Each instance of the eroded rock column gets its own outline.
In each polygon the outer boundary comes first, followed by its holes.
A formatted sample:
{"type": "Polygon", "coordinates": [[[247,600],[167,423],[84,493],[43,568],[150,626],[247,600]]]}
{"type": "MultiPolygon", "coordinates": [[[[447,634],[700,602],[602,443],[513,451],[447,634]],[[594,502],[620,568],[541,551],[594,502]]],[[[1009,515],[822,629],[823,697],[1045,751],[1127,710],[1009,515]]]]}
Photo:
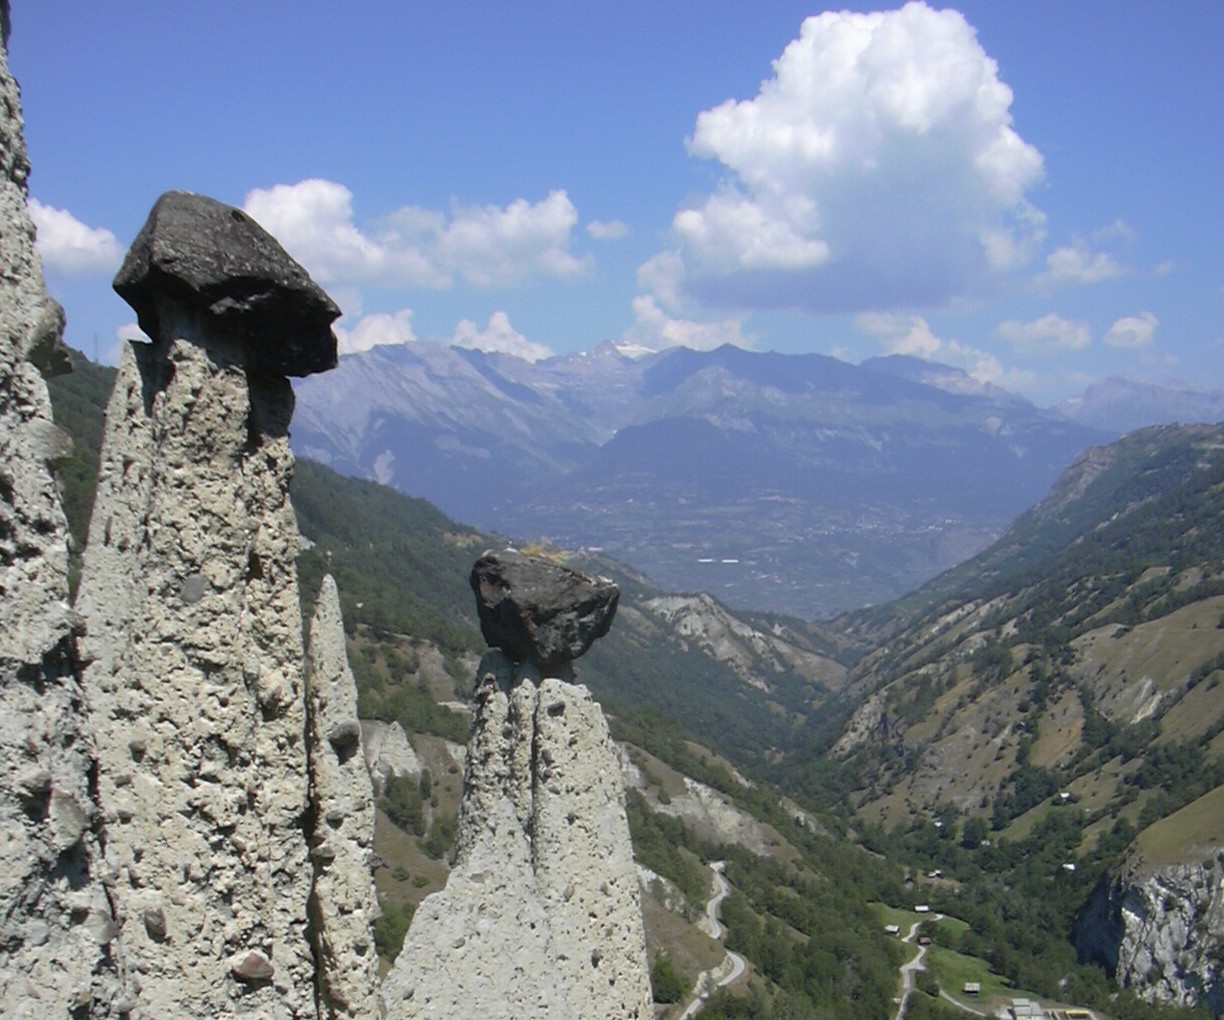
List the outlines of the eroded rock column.
{"type": "Polygon", "coordinates": [[[571,663],[611,626],[618,594],[614,585],[539,558],[507,552],[482,556],[471,575],[485,638],[495,648],[482,661],[477,681],[475,715],[469,742],[455,860],[446,888],[422,902],[382,992],[387,1017],[537,1017],[594,1020],[653,1016],[640,899],[617,760],[602,711],[585,687],[573,683],[571,663]]]}
{"type": "Polygon", "coordinates": [[[80,624],[68,604],[68,531],[53,473],[54,466],[71,452],[71,442],[53,423],[43,372],[68,370],[68,358],[61,344],[62,309],[47,296],[26,203],[29,166],[23,139],[19,90],[7,66],[8,1],[0,0],[0,1013],[13,1018],[116,1015],[130,1005],[122,990],[122,952],[115,938],[118,928],[101,852],[101,819],[92,782],[96,754],[85,721],[74,634],[80,624]]]}
{"type": "Polygon", "coordinates": [[[378,912],[371,862],[375,818],[372,782],[362,754],[356,681],[348,663],[338,592],[332,576],[326,576],[319,593],[309,632],[307,669],[309,760],[313,830],[311,853],[314,875],[310,914],[318,948],[320,1017],[372,1020],[378,1016],[378,956],[373,942],[372,923],[378,912]]]}
{"type": "Polygon", "coordinates": [[[299,538],[287,490],[292,467],[287,431],[294,400],[285,372],[304,374],[335,363],[334,305],[258,226],[238,210],[199,196],[170,192],[159,199],[114,283],[154,342],[126,349],[107,413],[99,480],[78,606],[85,620],[90,722],[98,740],[100,801],[105,805],[109,859],[115,871],[123,941],[140,1008],[149,1016],[213,1017],[248,1012],[270,1017],[316,1017],[316,950],[308,907],[313,875],[307,765],[304,654],[295,560],[299,538]]]}

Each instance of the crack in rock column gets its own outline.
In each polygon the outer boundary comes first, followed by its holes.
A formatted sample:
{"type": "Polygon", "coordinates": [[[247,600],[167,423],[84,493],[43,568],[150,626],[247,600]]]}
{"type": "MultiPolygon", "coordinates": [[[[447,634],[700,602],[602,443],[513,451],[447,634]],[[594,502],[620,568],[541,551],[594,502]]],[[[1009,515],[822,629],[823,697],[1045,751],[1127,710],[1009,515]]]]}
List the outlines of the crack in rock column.
{"type": "Polygon", "coordinates": [[[211,1017],[247,1012],[269,1017],[316,1017],[316,950],[307,910],[311,884],[304,652],[295,559],[300,542],[288,490],[293,461],[287,441],[294,396],[284,372],[306,373],[336,362],[329,324],[339,312],[279,246],[239,211],[194,194],[169,193],[158,200],[116,279],[116,289],[132,304],[152,344],[127,345],[107,412],[99,479],[78,606],[86,621],[87,686],[91,721],[99,746],[99,790],[108,829],[108,857],[116,871],[124,946],[141,1010],[148,1016],[211,1017]],[[304,305],[316,321],[303,325],[304,305]]]}
{"type": "Polygon", "coordinates": [[[52,421],[51,404],[42,374],[70,370],[62,340],[63,310],[47,296],[26,203],[28,167],[18,87],[7,66],[9,5],[0,0],[0,1004],[0,1011],[15,1020],[71,1015],[97,1017],[117,1015],[130,1005],[124,993],[115,915],[102,854],[101,815],[91,780],[97,756],[86,725],[75,638],[80,623],[68,605],[68,530],[52,469],[71,453],[71,441],[52,421]]]}

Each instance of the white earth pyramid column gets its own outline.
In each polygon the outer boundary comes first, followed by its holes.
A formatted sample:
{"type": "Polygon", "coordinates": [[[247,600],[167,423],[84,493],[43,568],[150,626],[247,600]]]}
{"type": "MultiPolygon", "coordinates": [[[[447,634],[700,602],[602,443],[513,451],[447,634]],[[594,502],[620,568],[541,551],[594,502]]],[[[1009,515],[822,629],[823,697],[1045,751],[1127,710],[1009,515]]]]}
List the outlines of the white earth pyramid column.
{"type": "Polygon", "coordinates": [[[132,305],[151,343],[127,345],[107,412],[99,480],[77,607],[85,618],[86,689],[99,757],[98,786],[104,808],[124,947],[143,1015],[210,1018],[244,1013],[269,1017],[317,1017],[316,941],[307,910],[313,884],[303,632],[296,568],[299,538],[288,489],[293,462],[287,439],[294,398],[286,374],[307,374],[336,364],[336,342],[329,326],[340,311],[266,232],[240,211],[199,195],[171,191],[157,201],[115,280],[115,289],[132,305]]]}
{"type": "Polygon", "coordinates": [[[411,1017],[584,1020],[645,1020],[653,1016],[641,904],[617,759],[602,710],[585,687],[574,683],[571,663],[611,627],[619,594],[615,585],[543,559],[508,551],[484,554],[471,573],[484,635],[493,648],[480,664],[454,865],[446,887],[422,902],[382,991],[387,1020],[411,1017]]]}

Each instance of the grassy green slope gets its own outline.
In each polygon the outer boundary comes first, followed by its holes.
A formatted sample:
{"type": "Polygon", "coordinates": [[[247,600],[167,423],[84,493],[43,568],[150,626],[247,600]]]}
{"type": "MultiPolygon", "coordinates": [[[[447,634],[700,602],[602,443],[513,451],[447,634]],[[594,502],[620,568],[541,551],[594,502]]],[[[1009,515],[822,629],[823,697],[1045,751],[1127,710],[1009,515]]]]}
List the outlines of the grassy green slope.
{"type": "Polygon", "coordinates": [[[1201,528],[1203,503],[1215,500],[1220,479],[1222,431],[1219,425],[1156,426],[1133,432],[1110,446],[1089,449],[1061,476],[1046,499],[1016,519],[1006,533],[989,548],[896,602],[851,613],[837,621],[837,630],[859,635],[862,649],[872,647],[939,611],[943,603],[963,603],[973,598],[988,599],[1026,588],[1041,596],[1064,593],[1069,583],[1086,574],[1116,574],[1176,553],[1191,561],[1217,556],[1224,541],[1220,528],[1201,528]]]}

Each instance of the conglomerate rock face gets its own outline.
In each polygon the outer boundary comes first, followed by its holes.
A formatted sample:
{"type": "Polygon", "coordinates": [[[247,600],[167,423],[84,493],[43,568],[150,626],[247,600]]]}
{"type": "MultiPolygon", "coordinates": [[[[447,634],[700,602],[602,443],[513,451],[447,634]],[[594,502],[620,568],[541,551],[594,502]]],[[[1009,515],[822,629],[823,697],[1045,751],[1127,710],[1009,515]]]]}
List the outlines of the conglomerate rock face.
{"type": "MultiPolygon", "coordinates": [[[[480,666],[453,867],[445,889],[427,898],[416,912],[402,950],[384,984],[382,998],[388,1020],[408,1017],[585,1020],[653,1017],[638,879],[633,859],[618,761],[602,710],[585,687],[569,682],[569,656],[562,655],[558,667],[567,677],[546,676],[530,661],[516,663],[501,649],[488,652],[480,666]]],[[[586,611],[559,599],[547,619],[586,617],[586,611]]],[[[539,590],[532,585],[505,585],[497,599],[539,590]]],[[[615,607],[615,586],[598,614],[610,624],[608,605],[615,607]]],[[[528,640],[519,650],[523,659],[542,658],[528,640]]],[[[506,609],[507,619],[528,619],[521,605],[506,609]]],[[[539,647],[556,648],[568,645],[545,636],[539,647]]],[[[560,576],[550,566],[527,574],[560,576]]],[[[484,598],[475,570],[472,579],[479,601],[484,598]]],[[[603,586],[582,582],[574,591],[603,586]]],[[[568,624],[554,633],[576,633],[568,624]]]]}
{"type": "Polygon", "coordinates": [[[85,618],[90,721],[99,745],[99,786],[119,895],[126,909],[121,928],[129,967],[139,976],[142,1005],[186,1017],[209,1017],[250,1009],[285,1017],[314,1017],[314,963],[306,912],[312,876],[309,854],[304,657],[296,573],[297,529],[287,490],[292,461],[286,431],[293,403],[288,381],[248,378],[238,343],[205,332],[196,317],[185,310],[164,338],[124,353],[107,414],[99,480],[77,607],[85,618]]]}
{"type": "MultiPolygon", "coordinates": [[[[68,532],[52,468],[71,451],[71,441],[53,424],[47,390],[40,371],[62,368],[67,362],[60,341],[62,310],[46,294],[31,221],[26,208],[28,164],[23,138],[19,89],[8,71],[6,45],[0,45],[0,1005],[0,1013],[15,1018],[118,1015],[129,1003],[124,994],[114,905],[103,863],[98,802],[91,781],[96,756],[81,712],[83,700],[74,635],[80,624],[68,603],[68,532]]],[[[7,45],[8,2],[0,0],[0,34],[7,45]]]]}
{"type": "MultiPolygon", "coordinates": [[[[293,462],[286,439],[294,400],[286,376],[323,370],[336,362],[330,324],[339,310],[252,220],[212,199],[176,192],[159,199],[116,280],[153,340],[125,350],[107,412],[98,484],[77,607],[68,604],[68,534],[52,470],[71,445],[53,423],[42,372],[63,369],[62,311],[45,293],[26,204],[26,163],[17,90],[0,47],[0,533],[0,1003],[12,1017],[361,1018],[413,1016],[647,1020],[652,1011],[640,901],[616,757],[602,712],[568,665],[610,626],[618,592],[609,582],[511,556],[485,566],[501,621],[489,632],[508,648],[488,654],[480,675],[454,870],[445,890],[425,902],[380,998],[372,930],[377,907],[371,876],[373,804],[335,585],[325,580],[304,647],[296,565],[299,537],[287,490],[293,462]]],[[[393,747],[376,755],[390,773],[414,765],[393,747]]],[[[7,44],[8,0],[0,0],[0,29],[7,44]]]]}
{"type": "Polygon", "coordinates": [[[361,720],[361,738],[362,748],[375,795],[380,797],[385,794],[389,780],[394,777],[405,777],[419,778],[423,766],[401,725],[397,722],[386,722],[375,720],[361,720]]]}

